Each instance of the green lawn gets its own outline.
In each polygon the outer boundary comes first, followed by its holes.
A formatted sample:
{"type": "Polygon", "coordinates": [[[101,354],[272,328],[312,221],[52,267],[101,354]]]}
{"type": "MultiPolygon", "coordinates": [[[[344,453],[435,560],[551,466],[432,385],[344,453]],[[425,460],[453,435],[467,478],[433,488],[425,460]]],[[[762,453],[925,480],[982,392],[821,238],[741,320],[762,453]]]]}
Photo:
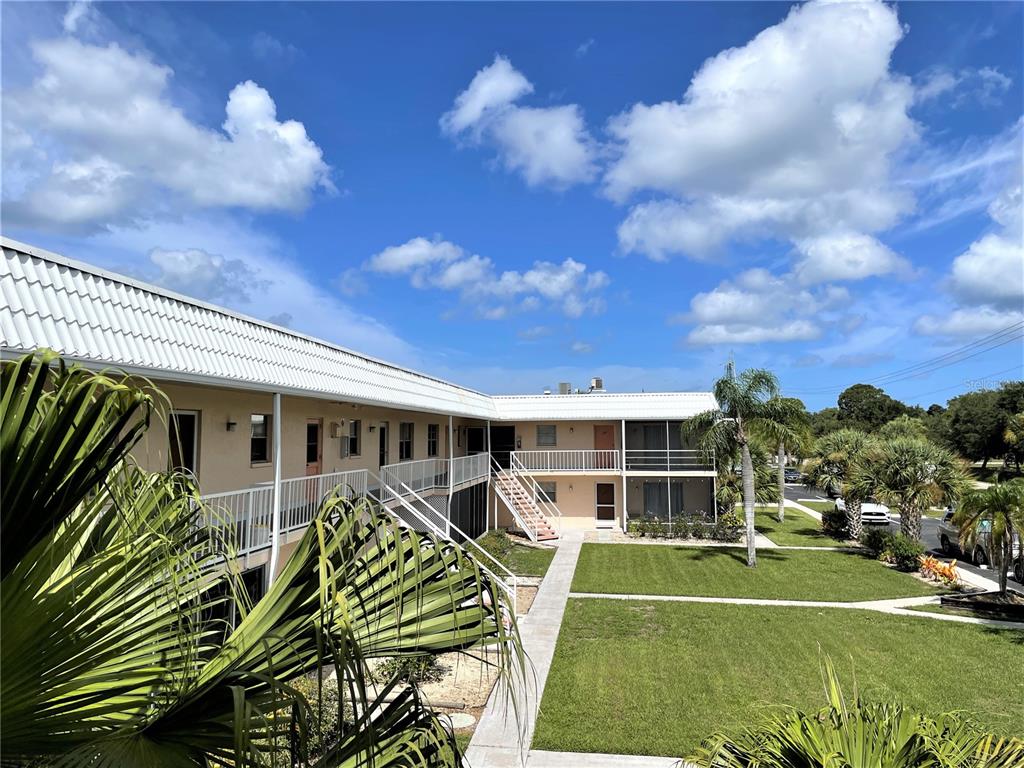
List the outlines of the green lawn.
{"type": "Polygon", "coordinates": [[[555,553],[555,548],[539,548],[514,543],[505,563],[510,570],[517,575],[543,577],[546,573],[555,553]]]}
{"type": "Polygon", "coordinates": [[[757,569],[746,568],[746,550],[738,547],[679,547],[664,545],[584,543],[572,583],[572,591],[595,593],[707,596],[807,600],[852,601],[937,594],[937,590],[908,574],[900,573],[858,553],[838,551],[759,550],[757,569]]]}
{"type": "Polygon", "coordinates": [[[968,710],[990,729],[1006,734],[1024,734],[1024,678],[1019,673],[1024,652],[1024,633],[911,617],[899,617],[861,610],[667,603],[626,603],[614,600],[572,599],[568,604],[541,707],[533,748],[546,750],[684,756],[717,728],[734,732],[763,715],[770,706],[784,704],[816,709],[823,705],[818,648],[830,655],[850,693],[854,682],[868,695],[895,695],[931,714],[957,709],[968,710]]]}
{"type": "Polygon", "coordinates": [[[758,532],[766,536],[776,544],[784,546],[811,546],[828,547],[837,546],[839,542],[822,534],[820,522],[803,512],[790,508],[786,509],[783,524],[777,521],[777,506],[755,507],[755,526],[758,532]]]}
{"type": "Polygon", "coordinates": [[[830,511],[835,508],[835,502],[831,501],[799,501],[798,503],[820,513],[830,511]]]}

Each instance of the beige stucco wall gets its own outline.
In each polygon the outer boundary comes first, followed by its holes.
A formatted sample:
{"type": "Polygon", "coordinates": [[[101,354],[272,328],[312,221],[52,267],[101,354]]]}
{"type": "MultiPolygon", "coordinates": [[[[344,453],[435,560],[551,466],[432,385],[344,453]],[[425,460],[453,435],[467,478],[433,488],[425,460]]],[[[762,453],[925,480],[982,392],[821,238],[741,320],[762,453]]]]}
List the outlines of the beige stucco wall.
{"type": "MultiPolygon", "coordinates": [[[[399,422],[413,422],[413,461],[427,458],[427,424],[439,424],[439,457],[448,457],[447,416],[289,396],[282,396],[282,478],[297,477],[305,474],[305,432],[307,419],[322,419],[322,472],[362,469],[378,470],[378,429],[382,420],[389,424],[388,463],[398,462],[399,422]],[[348,423],[353,418],[361,421],[361,454],[343,459],[341,453],[342,438],[331,437],[333,423],[342,423],[342,433],[347,435],[348,423]]],[[[270,462],[256,465],[250,464],[249,422],[251,413],[272,413],[272,394],[205,386],[157,382],[157,386],[168,396],[174,409],[199,411],[198,477],[203,493],[214,493],[245,488],[273,479],[273,466],[270,462]],[[236,423],[235,431],[227,431],[228,420],[236,423]]],[[[132,453],[145,468],[156,470],[167,467],[168,430],[166,412],[161,408],[154,416],[152,428],[132,453]]],[[[454,456],[465,456],[467,440],[464,433],[455,438],[454,456]]],[[[484,422],[455,418],[453,426],[482,426],[484,422]]]]}
{"type": "Polygon", "coordinates": [[[547,446],[539,450],[591,450],[595,448],[594,426],[598,424],[611,426],[616,449],[621,449],[621,423],[612,421],[538,421],[515,423],[517,444],[521,443],[517,450],[538,450],[536,440],[538,424],[555,424],[557,445],[547,446]]]}
{"type": "MultiPolygon", "coordinates": [[[[615,489],[616,525],[621,525],[622,516],[622,483],[620,475],[599,476],[576,474],[574,475],[537,475],[536,480],[557,483],[557,495],[555,503],[562,515],[561,523],[564,528],[592,530],[596,527],[596,483],[611,483],[615,489]]],[[[496,498],[492,498],[492,510],[497,509],[498,527],[513,527],[514,520],[503,503],[496,498]]]]}

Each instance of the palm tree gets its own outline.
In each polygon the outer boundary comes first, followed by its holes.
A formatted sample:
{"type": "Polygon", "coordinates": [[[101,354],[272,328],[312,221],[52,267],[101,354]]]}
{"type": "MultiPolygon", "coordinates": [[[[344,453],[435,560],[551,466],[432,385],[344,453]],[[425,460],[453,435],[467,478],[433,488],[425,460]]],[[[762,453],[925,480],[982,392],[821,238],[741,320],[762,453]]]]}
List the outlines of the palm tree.
{"type": "MultiPolygon", "coordinates": [[[[716,501],[719,514],[735,513],[735,507],[743,501],[742,477],[736,473],[736,468],[739,463],[739,454],[729,458],[718,457],[718,469],[716,481],[716,501]]],[[[769,505],[777,501],[777,490],[774,474],[767,462],[767,453],[759,443],[753,442],[751,446],[751,456],[754,472],[755,503],[759,506],[769,505]]]]}
{"type": "Polygon", "coordinates": [[[859,539],[862,532],[861,507],[864,497],[859,494],[853,480],[860,465],[865,461],[868,450],[875,445],[875,441],[865,433],[851,428],[846,428],[824,435],[815,442],[814,455],[806,468],[807,484],[844,497],[848,529],[851,539],[859,539]]]}
{"type": "Polygon", "coordinates": [[[960,529],[961,538],[968,551],[973,550],[977,543],[987,535],[988,561],[994,565],[998,571],[999,592],[1004,594],[1007,589],[1007,571],[1012,561],[1015,535],[1018,543],[1024,540],[1024,479],[1019,478],[1012,481],[992,484],[989,488],[972,490],[966,494],[954,516],[954,522],[960,529]]]}
{"type": "Polygon", "coordinates": [[[778,407],[782,420],[792,431],[796,438],[796,442],[787,444],[787,440],[780,438],[777,444],[777,477],[778,509],[777,518],[780,523],[785,520],[785,462],[788,448],[795,448],[807,441],[809,434],[809,416],[802,401],[796,398],[778,397],[778,407]]]}
{"type": "Polygon", "coordinates": [[[826,656],[823,673],[827,703],[823,709],[809,713],[790,707],[770,716],[761,723],[748,727],[736,737],[721,733],[708,737],[687,763],[702,768],[804,768],[808,766],[844,766],[869,768],[1012,768],[1024,764],[1024,742],[1017,738],[1006,738],[987,733],[963,713],[954,712],[932,717],[919,713],[897,701],[866,701],[855,688],[852,701],[845,696],[830,660],[826,656]]]}
{"type": "Polygon", "coordinates": [[[740,453],[747,548],[747,563],[749,567],[756,567],[754,512],[755,501],[754,470],[751,454],[751,441],[757,437],[774,443],[795,440],[795,432],[786,424],[787,413],[778,398],[778,382],[773,373],[762,369],[748,369],[737,375],[732,362],[726,365],[725,375],[716,381],[713,392],[719,407],[695,415],[683,423],[683,433],[698,437],[700,450],[708,459],[740,453]]]}
{"type": "Polygon", "coordinates": [[[965,462],[948,451],[922,439],[901,437],[882,442],[868,451],[863,462],[859,464],[850,488],[861,498],[875,497],[889,506],[899,509],[901,516],[901,532],[908,537],[920,539],[922,514],[926,508],[943,502],[954,503],[971,487],[965,462]]]}
{"type": "Polygon", "coordinates": [[[175,472],[149,473],[136,466],[128,453],[147,429],[158,394],[111,375],[67,367],[50,352],[2,363],[0,455],[5,474],[0,492],[2,559],[0,566],[0,675],[2,679],[0,760],[4,765],[271,766],[460,765],[461,758],[449,726],[423,702],[416,688],[393,680],[376,691],[368,685],[368,660],[379,656],[410,656],[491,646],[504,681],[521,676],[525,662],[514,621],[495,582],[455,545],[409,531],[371,503],[328,496],[268,593],[253,605],[245,598],[229,543],[234,523],[205,508],[191,479],[175,472]],[[319,707],[292,682],[314,673],[321,691],[321,670],[332,667],[337,675],[339,736],[316,756],[307,750],[319,707]]]}

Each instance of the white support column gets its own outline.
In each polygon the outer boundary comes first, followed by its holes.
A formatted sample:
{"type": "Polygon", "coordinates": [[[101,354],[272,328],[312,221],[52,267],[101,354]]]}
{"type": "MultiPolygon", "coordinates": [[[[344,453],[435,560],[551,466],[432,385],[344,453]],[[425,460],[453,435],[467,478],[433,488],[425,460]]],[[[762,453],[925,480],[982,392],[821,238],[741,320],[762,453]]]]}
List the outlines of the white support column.
{"type": "Polygon", "coordinates": [[[490,428],[490,420],[486,420],[485,425],[485,442],[487,457],[487,483],[485,503],[485,531],[490,531],[490,513],[491,489],[491,451],[490,428]]]}
{"type": "Polygon", "coordinates": [[[626,468],[626,450],[625,445],[626,441],[625,424],[625,420],[622,418],[620,426],[620,474],[622,482],[622,529],[623,533],[627,532],[628,517],[627,512],[627,491],[626,468]]]}
{"type": "Polygon", "coordinates": [[[452,474],[454,455],[454,444],[453,417],[449,414],[449,470],[448,499],[446,521],[446,536],[450,539],[453,492],[453,474],[452,474]]]}
{"type": "Polygon", "coordinates": [[[271,547],[267,585],[268,589],[273,583],[278,565],[280,545],[281,513],[281,482],[282,478],[281,459],[281,436],[283,429],[281,417],[281,393],[274,393],[273,398],[272,430],[273,480],[272,506],[271,547]]]}

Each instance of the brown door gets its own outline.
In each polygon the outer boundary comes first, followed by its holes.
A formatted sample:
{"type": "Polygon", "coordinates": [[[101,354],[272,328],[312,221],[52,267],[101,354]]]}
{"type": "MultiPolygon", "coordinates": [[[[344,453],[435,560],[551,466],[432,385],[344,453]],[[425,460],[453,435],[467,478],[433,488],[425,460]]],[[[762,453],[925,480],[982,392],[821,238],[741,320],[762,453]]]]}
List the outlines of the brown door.
{"type": "MultiPolygon", "coordinates": [[[[594,425],[594,449],[600,451],[614,451],[615,447],[614,430],[613,425],[594,425]]],[[[598,454],[596,466],[600,469],[607,469],[614,468],[614,458],[610,455],[606,453],[598,454]]]]}
{"type": "Polygon", "coordinates": [[[306,448],[305,473],[306,477],[322,474],[322,419],[307,419],[306,432],[306,448]]]}
{"type": "Polygon", "coordinates": [[[615,519],[615,483],[596,483],[596,518],[598,523],[614,523],[615,519]]]}

